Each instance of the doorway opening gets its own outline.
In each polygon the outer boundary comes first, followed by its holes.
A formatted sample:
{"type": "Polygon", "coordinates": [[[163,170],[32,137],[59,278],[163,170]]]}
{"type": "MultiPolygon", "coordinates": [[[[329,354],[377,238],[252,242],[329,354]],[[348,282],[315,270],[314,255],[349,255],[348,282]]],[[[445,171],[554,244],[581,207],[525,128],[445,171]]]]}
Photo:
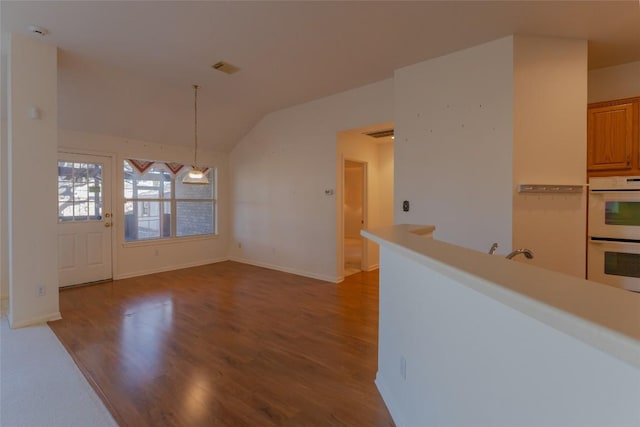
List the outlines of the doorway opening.
{"type": "Polygon", "coordinates": [[[378,245],[360,236],[361,229],[381,227],[393,225],[394,150],[393,143],[393,122],[387,122],[361,128],[342,131],[337,133],[337,141],[336,230],[336,264],[339,281],[352,274],[377,270],[379,263],[379,252],[378,245]]]}
{"type": "Polygon", "coordinates": [[[366,175],[367,163],[349,160],[344,160],[344,167],[343,211],[344,219],[344,232],[343,236],[344,258],[344,275],[347,276],[357,273],[363,270],[363,260],[364,256],[363,237],[359,234],[365,224],[366,208],[366,175]]]}

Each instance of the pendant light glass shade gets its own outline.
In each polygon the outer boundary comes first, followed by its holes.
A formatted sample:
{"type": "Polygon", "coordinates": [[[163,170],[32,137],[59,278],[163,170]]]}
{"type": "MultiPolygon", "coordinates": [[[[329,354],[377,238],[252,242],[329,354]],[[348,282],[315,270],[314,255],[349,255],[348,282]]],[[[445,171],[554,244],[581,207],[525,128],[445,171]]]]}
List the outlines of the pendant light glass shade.
{"type": "Polygon", "coordinates": [[[207,176],[204,172],[203,168],[199,167],[197,161],[198,140],[197,137],[197,93],[199,86],[197,85],[193,85],[194,91],[194,162],[191,169],[183,178],[182,182],[185,184],[210,184],[207,176]]]}
{"type": "Polygon", "coordinates": [[[189,172],[184,176],[182,182],[185,184],[209,184],[208,178],[205,172],[199,168],[193,166],[189,172]]]}

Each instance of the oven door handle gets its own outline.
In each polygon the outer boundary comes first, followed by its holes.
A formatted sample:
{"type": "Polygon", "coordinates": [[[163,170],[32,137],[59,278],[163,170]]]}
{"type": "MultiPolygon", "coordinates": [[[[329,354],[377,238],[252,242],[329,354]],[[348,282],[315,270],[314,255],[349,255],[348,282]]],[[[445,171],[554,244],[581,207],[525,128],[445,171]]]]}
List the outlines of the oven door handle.
{"type": "Polygon", "coordinates": [[[609,194],[631,194],[635,193],[640,192],[640,188],[636,189],[591,189],[588,191],[592,194],[602,194],[600,195],[609,194]]]}
{"type": "Polygon", "coordinates": [[[591,237],[590,239],[589,237],[589,243],[598,244],[610,244],[638,246],[640,246],[640,240],[633,240],[607,239],[605,240],[591,237]]]}

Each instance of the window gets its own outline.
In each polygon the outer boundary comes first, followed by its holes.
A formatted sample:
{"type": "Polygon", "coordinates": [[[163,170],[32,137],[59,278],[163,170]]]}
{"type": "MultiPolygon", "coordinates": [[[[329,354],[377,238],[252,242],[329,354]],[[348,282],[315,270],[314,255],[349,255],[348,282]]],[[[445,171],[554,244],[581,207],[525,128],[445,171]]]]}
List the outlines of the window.
{"type": "Polygon", "coordinates": [[[59,222],[82,221],[94,221],[102,219],[102,166],[101,164],[58,161],[58,202],[59,222]]]}
{"type": "Polygon", "coordinates": [[[215,234],[215,171],[211,169],[205,170],[209,181],[209,185],[200,185],[182,184],[182,178],[191,169],[187,166],[177,164],[134,160],[124,160],[124,194],[125,240],[130,241],[215,234]]]}

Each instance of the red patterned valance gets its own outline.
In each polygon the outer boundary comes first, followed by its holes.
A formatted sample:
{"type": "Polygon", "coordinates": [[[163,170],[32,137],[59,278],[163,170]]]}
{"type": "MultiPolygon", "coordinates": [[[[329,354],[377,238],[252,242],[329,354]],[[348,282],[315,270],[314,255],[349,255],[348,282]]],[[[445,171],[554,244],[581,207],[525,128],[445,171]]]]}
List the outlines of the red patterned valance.
{"type": "MultiPolygon", "coordinates": [[[[211,168],[205,167],[195,167],[200,170],[205,174],[207,173],[207,171],[211,168]]],[[[188,167],[193,168],[196,166],[191,165],[188,167]]]]}
{"type": "Polygon", "coordinates": [[[154,163],[153,161],[140,160],[134,159],[128,159],[128,161],[140,174],[144,174],[154,163]]]}
{"type": "MultiPolygon", "coordinates": [[[[165,167],[175,176],[182,170],[186,167],[189,168],[189,166],[180,163],[174,162],[157,162],[145,160],[133,159],[127,159],[130,165],[142,175],[144,175],[152,166],[157,165],[161,165],[165,167]]],[[[205,173],[211,168],[200,168],[205,173]]]]}
{"type": "Polygon", "coordinates": [[[173,162],[167,162],[165,164],[170,171],[175,175],[184,167],[184,165],[179,163],[173,162]]]}

